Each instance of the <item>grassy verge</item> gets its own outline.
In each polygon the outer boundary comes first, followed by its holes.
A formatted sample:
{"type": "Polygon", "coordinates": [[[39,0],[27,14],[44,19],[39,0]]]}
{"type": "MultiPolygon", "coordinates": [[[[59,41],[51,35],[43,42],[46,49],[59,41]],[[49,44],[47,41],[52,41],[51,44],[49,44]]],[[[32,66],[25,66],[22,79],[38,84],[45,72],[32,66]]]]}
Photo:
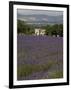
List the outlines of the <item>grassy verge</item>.
{"type": "Polygon", "coordinates": [[[57,64],[57,61],[51,62],[53,61],[50,61],[44,64],[31,65],[29,64],[23,65],[19,67],[18,66],[17,73],[18,77],[25,77],[35,72],[46,71],[48,71],[51,67],[52,69],[53,65],[57,64]]]}
{"type": "Polygon", "coordinates": [[[55,72],[51,72],[48,74],[48,78],[52,79],[59,78],[63,78],[63,71],[53,71],[55,72]]]}

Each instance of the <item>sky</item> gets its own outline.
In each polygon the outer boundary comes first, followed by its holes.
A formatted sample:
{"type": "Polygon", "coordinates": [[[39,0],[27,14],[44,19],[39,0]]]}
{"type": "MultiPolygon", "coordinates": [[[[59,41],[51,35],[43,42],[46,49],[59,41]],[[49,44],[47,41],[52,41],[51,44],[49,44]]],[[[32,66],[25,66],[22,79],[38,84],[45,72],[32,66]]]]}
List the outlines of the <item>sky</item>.
{"type": "Polygon", "coordinates": [[[62,24],[63,22],[63,11],[59,11],[45,10],[35,10],[25,9],[27,10],[21,9],[17,9],[17,19],[24,21],[30,24],[34,24],[45,23],[55,23],[62,24]]]}

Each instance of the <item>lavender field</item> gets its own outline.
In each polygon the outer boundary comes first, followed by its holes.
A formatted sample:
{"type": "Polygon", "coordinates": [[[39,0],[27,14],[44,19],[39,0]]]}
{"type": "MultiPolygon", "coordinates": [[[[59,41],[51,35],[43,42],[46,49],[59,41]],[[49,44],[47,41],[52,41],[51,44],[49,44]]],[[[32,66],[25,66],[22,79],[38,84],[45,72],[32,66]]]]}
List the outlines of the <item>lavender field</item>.
{"type": "Polygon", "coordinates": [[[17,80],[28,80],[43,79],[48,79],[63,78],[63,37],[59,37],[45,36],[46,35],[42,36],[36,36],[28,35],[30,36],[24,35],[26,36],[22,35],[18,35],[17,38],[17,80]]]}

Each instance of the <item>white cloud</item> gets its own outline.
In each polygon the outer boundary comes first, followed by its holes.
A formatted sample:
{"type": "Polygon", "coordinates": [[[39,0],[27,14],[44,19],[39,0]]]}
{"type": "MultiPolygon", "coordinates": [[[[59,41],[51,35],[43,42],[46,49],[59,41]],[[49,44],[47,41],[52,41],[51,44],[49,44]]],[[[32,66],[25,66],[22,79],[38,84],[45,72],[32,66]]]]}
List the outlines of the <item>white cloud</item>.
{"type": "Polygon", "coordinates": [[[46,18],[41,19],[44,21],[45,21],[49,20],[46,18]]]}
{"type": "Polygon", "coordinates": [[[18,15],[31,15],[35,14],[36,15],[42,15],[40,14],[53,16],[63,15],[63,12],[61,11],[56,11],[46,10],[42,11],[44,10],[30,10],[18,9],[17,12],[18,15]]]}
{"type": "Polygon", "coordinates": [[[34,21],[38,19],[35,17],[19,17],[18,19],[26,21],[34,21]]]}
{"type": "Polygon", "coordinates": [[[27,19],[34,21],[37,19],[34,17],[30,17],[27,19]]]}

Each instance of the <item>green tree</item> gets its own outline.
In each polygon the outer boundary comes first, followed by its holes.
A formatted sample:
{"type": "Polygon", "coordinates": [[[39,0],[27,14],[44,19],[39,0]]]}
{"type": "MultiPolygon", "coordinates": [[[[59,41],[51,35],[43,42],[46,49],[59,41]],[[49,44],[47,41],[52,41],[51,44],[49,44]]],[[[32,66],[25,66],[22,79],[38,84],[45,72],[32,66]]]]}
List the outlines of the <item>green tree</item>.
{"type": "Polygon", "coordinates": [[[62,36],[63,36],[63,24],[60,24],[58,30],[59,28],[58,32],[59,30],[59,35],[62,36]]]}
{"type": "Polygon", "coordinates": [[[32,25],[28,25],[26,22],[19,20],[17,22],[17,31],[18,33],[22,33],[28,35],[35,33],[34,32],[34,27],[32,25]]]}
{"type": "Polygon", "coordinates": [[[50,25],[48,25],[45,27],[46,31],[45,30],[46,35],[51,35],[52,30],[52,26],[50,25]]]}
{"type": "Polygon", "coordinates": [[[52,34],[52,35],[56,35],[57,37],[58,29],[58,24],[54,24],[52,27],[52,32],[51,30],[52,34]]]}

